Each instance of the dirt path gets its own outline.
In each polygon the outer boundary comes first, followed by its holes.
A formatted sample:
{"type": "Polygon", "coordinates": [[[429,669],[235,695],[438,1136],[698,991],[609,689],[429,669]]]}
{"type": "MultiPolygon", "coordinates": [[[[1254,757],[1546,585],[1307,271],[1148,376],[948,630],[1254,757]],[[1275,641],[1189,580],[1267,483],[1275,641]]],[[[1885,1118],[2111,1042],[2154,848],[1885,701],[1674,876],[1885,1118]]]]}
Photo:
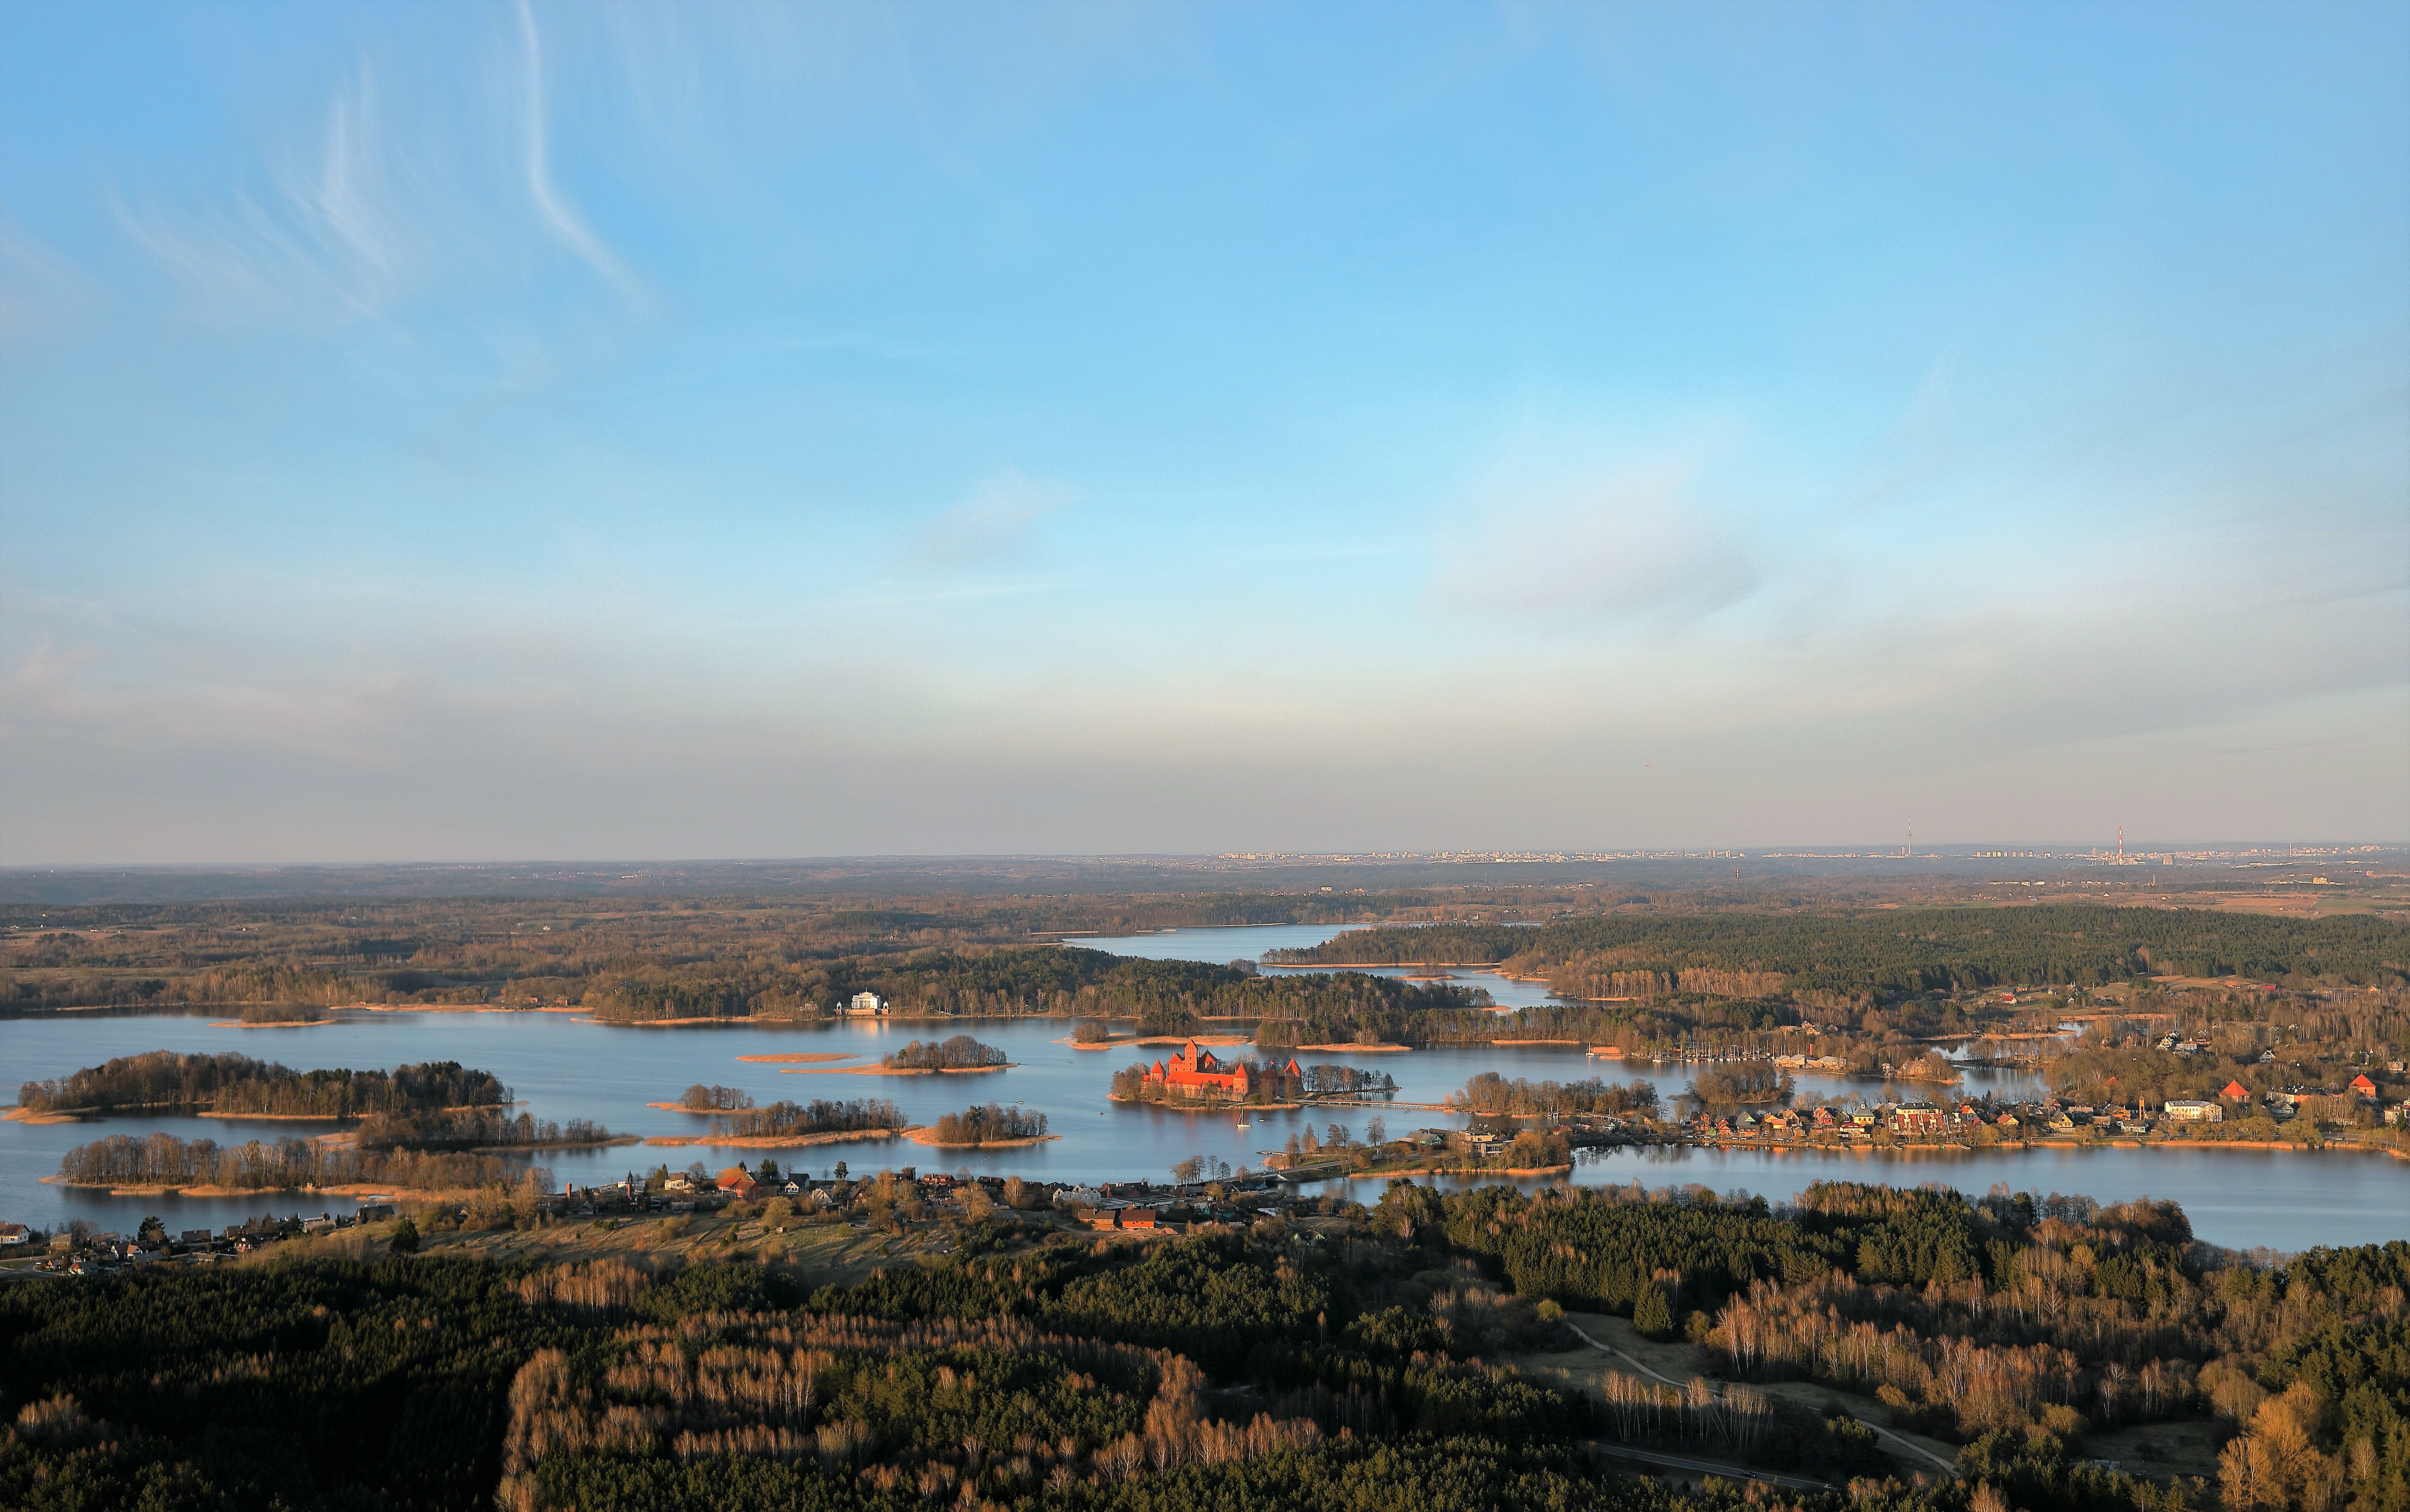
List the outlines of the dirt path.
{"type": "MultiPolygon", "coordinates": [[[[1685,1388],[1687,1384],[1661,1373],[1619,1348],[1601,1342],[1567,1318],[1567,1327],[1578,1337],[1592,1347],[1620,1359],[1649,1377],[1677,1388],[1685,1388]]],[[[1859,1418],[1869,1429],[1882,1438],[1898,1446],[1903,1449],[1932,1462],[1955,1478],[1957,1472],[1955,1463],[1882,1426],[1859,1418]]],[[[1711,1382],[1708,1388],[1719,1396],[1722,1394],[1722,1387],[1711,1382]]]]}

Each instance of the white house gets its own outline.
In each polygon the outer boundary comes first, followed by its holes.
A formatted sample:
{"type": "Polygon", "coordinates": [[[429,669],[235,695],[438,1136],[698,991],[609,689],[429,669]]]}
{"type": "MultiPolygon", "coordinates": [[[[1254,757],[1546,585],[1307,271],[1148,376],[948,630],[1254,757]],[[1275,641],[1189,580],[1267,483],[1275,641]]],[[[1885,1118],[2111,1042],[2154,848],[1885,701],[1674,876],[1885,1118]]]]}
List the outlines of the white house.
{"type": "Polygon", "coordinates": [[[2172,1100],[2164,1103],[2164,1113],[2170,1121],[2220,1123],[2223,1119],[2223,1107],[2215,1101],[2172,1100]]]}
{"type": "Polygon", "coordinates": [[[887,1007],[874,992],[864,991],[852,996],[844,1011],[849,1014],[878,1015],[887,1012],[887,1007]]]}

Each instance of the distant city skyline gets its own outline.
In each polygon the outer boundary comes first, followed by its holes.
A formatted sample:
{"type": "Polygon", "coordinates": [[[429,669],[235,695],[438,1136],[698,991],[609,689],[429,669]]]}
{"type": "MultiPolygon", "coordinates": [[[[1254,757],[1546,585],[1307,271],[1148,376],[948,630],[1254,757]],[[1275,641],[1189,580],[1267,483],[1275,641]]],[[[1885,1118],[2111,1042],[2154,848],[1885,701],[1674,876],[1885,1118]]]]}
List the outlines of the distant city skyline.
{"type": "Polygon", "coordinates": [[[2250,835],[2388,844],[2410,839],[2410,10],[2378,7],[810,7],[419,4],[0,9],[0,866],[913,855],[1182,855],[1878,847],[2067,846],[2069,836],[2250,835]]]}

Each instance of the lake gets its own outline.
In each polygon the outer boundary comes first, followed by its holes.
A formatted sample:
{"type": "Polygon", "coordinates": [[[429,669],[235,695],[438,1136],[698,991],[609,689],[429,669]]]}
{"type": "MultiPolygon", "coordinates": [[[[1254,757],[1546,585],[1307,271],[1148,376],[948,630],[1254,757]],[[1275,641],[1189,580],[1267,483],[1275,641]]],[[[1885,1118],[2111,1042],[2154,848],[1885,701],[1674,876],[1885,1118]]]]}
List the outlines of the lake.
{"type": "MultiPolygon", "coordinates": [[[[640,1136],[704,1132],[708,1120],[645,1104],[674,1099],[693,1082],[739,1086],[759,1100],[892,1097],[915,1124],[989,1099],[1044,1111],[1059,1139],[1033,1148],[951,1153],[896,1141],[766,1152],[631,1146],[545,1153],[536,1160],[559,1180],[591,1184],[660,1164],[756,1162],[765,1154],[820,1174],[843,1158],[855,1172],[893,1165],[1081,1182],[1159,1178],[1191,1154],[1253,1166],[1312,1121],[1318,1132],[1338,1122],[1360,1138],[1372,1109],[1254,1113],[1243,1130],[1234,1115],[1115,1105],[1107,1099],[1111,1070],[1169,1047],[1083,1053],[1066,1043],[1076,1021],[1035,1018],[649,1028],[606,1025],[572,1013],[413,1012],[351,1014],[309,1028],[221,1028],[200,1015],[62,1016],[0,1022],[0,1076],[10,1087],[143,1051],[240,1052],[301,1068],[451,1060],[494,1071],[539,1119],[590,1118],[640,1136]],[[1006,1051],[1016,1069],[994,1074],[903,1077],[793,1074],[738,1056],[810,1052],[854,1054],[863,1065],[911,1040],[965,1032],[1006,1051]]],[[[1943,1183],[1975,1194],[2000,1181],[2013,1188],[2083,1193],[2108,1202],[2147,1194],[2183,1202],[2201,1238],[2236,1247],[2298,1248],[2410,1238],[2410,1162],[2356,1153],[2127,1150],[1865,1155],[1666,1149],[1608,1152],[1576,1166],[1575,1181],[1742,1187],[1779,1201],[1818,1179],[1943,1183]]],[[[42,1184],[69,1147],[108,1134],[164,1132],[232,1143],[312,1131],[327,1126],[148,1114],[72,1125],[0,1124],[0,1216],[51,1228],[75,1216],[123,1231],[154,1212],[173,1229],[349,1204],[291,1193],[224,1199],[110,1197],[42,1184]]],[[[1563,1081],[1590,1075],[1650,1078],[1669,1098],[1689,1078],[1684,1068],[1615,1067],[1567,1046],[1464,1046],[1381,1054],[1302,1054],[1385,1070],[1399,1081],[1401,1100],[1437,1102],[1478,1071],[1563,1081]]],[[[1332,938],[1332,927],[1267,926],[1079,939],[1076,944],[1132,955],[1223,962],[1332,938]]],[[[2018,1072],[1970,1069],[1961,1091],[2021,1095],[2032,1083],[2018,1072]]],[[[1390,1133],[1461,1123],[1443,1113],[1401,1108],[1384,1113],[1390,1133]]],[[[1802,1090],[1881,1095],[1876,1083],[1798,1076],[1802,1090]]],[[[1378,1183],[1329,1184],[1370,1200],[1378,1183]]],[[[1467,971],[1468,984],[1489,986],[1503,979],[1467,971]]]]}

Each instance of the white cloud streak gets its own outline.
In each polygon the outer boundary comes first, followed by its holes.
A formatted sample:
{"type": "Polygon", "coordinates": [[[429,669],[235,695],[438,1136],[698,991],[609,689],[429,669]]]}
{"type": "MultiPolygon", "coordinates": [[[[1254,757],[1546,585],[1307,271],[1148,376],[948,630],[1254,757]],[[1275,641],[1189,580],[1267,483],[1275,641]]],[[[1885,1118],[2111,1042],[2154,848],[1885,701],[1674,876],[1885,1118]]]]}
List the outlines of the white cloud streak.
{"type": "Polygon", "coordinates": [[[517,13],[525,51],[525,161],[527,186],[531,201],[554,235],[632,305],[643,306],[649,302],[642,285],[571,209],[554,181],[551,170],[549,127],[545,113],[544,56],[540,33],[529,0],[518,0],[517,13]]]}

